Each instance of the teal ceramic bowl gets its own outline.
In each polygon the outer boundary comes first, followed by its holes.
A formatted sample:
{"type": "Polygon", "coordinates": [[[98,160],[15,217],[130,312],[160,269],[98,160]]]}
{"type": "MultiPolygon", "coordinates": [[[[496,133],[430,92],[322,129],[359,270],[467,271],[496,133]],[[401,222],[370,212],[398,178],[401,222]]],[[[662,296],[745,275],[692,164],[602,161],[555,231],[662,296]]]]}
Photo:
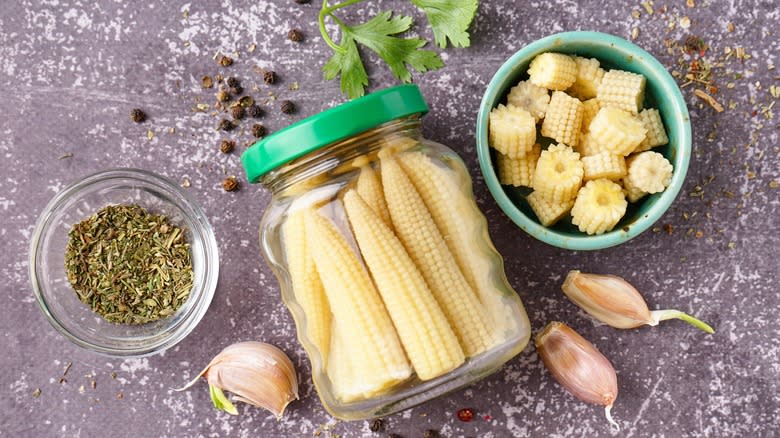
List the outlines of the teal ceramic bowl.
{"type": "Polygon", "coordinates": [[[691,128],[689,114],[680,89],[665,67],[646,51],[623,39],[609,34],[582,31],[555,34],[536,41],[526,46],[516,53],[501,66],[490,82],[481,103],[477,119],[477,148],[481,171],[491,193],[504,213],[523,230],[537,239],[560,248],[576,250],[593,250],[616,246],[629,240],[651,227],[670,206],[682,187],[688,169],[691,152],[691,128]],[[527,68],[534,57],[545,52],[558,52],[598,59],[605,70],[615,68],[642,74],[647,78],[645,107],[659,109],[669,140],[669,145],[652,149],[664,155],[675,166],[670,186],[663,192],[647,196],[638,202],[629,204],[626,214],[621,221],[612,231],[599,235],[590,236],[581,232],[566,218],[549,228],[541,225],[525,199],[530,189],[500,185],[495,164],[495,152],[488,145],[488,113],[500,103],[505,103],[510,88],[520,81],[528,79],[527,68]]]}

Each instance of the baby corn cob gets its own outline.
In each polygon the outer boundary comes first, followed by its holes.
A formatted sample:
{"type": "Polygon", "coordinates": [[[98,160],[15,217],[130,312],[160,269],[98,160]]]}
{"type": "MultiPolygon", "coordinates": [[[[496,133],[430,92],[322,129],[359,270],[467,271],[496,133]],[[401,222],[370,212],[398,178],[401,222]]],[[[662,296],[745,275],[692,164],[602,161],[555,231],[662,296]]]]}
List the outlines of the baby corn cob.
{"type": "Polygon", "coordinates": [[[579,153],[575,152],[569,147],[563,144],[557,144],[542,152],[535,168],[533,189],[540,195],[555,203],[563,203],[574,198],[581,185],[584,172],[579,153]]]}
{"type": "Polygon", "coordinates": [[[376,171],[369,165],[364,165],[360,167],[360,173],[358,177],[356,186],[359,195],[367,202],[374,212],[378,214],[385,224],[391,225],[391,221],[384,197],[380,178],[376,171]]]}
{"type": "MultiPolygon", "coordinates": [[[[353,358],[352,353],[348,349],[345,330],[337,320],[333,320],[331,324],[331,347],[330,345],[331,357],[327,364],[327,375],[331,383],[334,395],[343,402],[351,402],[364,397],[358,382],[353,373],[353,358]]],[[[360,356],[355,356],[355,358],[360,358],[360,356]]]]}
{"type": "Polygon", "coordinates": [[[593,140],[613,154],[626,156],[633,152],[645,137],[647,131],[639,119],[626,111],[613,107],[602,107],[591,123],[589,133],[593,140]]]}
{"type": "Polygon", "coordinates": [[[458,367],[465,359],[464,354],[452,329],[421,274],[394,233],[353,189],[344,194],[344,202],[349,220],[362,254],[391,317],[412,366],[421,380],[430,380],[458,367]]]}
{"type": "Polygon", "coordinates": [[[584,174],[583,179],[588,180],[599,179],[603,178],[611,180],[618,180],[624,177],[627,172],[625,158],[619,155],[613,155],[607,152],[603,152],[598,154],[581,158],[584,168],[584,174]]]}
{"type": "Polygon", "coordinates": [[[579,230],[590,235],[601,234],[614,228],[626,212],[627,204],[621,186],[616,183],[606,179],[591,180],[579,191],[571,211],[572,223],[578,226],[579,230]]]}
{"type": "MultiPolygon", "coordinates": [[[[395,230],[404,246],[419,269],[451,324],[466,355],[470,357],[485,351],[495,343],[495,334],[491,327],[485,310],[461,271],[420,195],[395,158],[384,156],[381,162],[382,168],[381,172],[385,196],[395,230]]],[[[465,236],[453,236],[460,239],[465,236]]]]}
{"type": "Polygon", "coordinates": [[[334,316],[350,336],[346,343],[346,349],[351,357],[360,359],[353,362],[352,377],[354,385],[364,397],[380,393],[411,376],[411,370],[392,322],[376,289],[358,256],[331,221],[310,209],[304,211],[307,241],[323,283],[334,316]]]}
{"type": "Polygon", "coordinates": [[[583,132],[581,135],[580,143],[575,149],[582,157],[595,155],[604,152],[609,152],[606,148],[598,143],[593,137],[590,132],[583,132]]]}
{"type": "MultiPolygon", "coordinates": [[[[595,116],[599,111],[601,107],[599,102],[597,98],[593,98],[588,100],[583,101],[583,118],[581,128],[581,132],[585,133],[589,131],[590,124],[595,116]]],[[[581,136],[581,141],[583,141],[581,136]]]]}
{"type": "Polygon", "coordinates": [[[549,52],[540,54],[532,60],[528,69],[530,80],[534,85],[553,90],[564,90],[568,88],[575,82],[577,75],[577,65],[573,59],[567,55],[549,52]]]}
{"type": "Polygon", "coordinates": [[[532,187],[533,175],[536,164],[541,152],[541,146],[537,143],[529,153],[523,157],[512,159],[498,152],[497,160],[498,174],[500,183],[506,185],[532,187]]]}
{"type": "Polygon", "coordinates": [[[305,332],[299,329],[299,333],[304,332],[306,337],[317,348],[323,366],[327,362],[330,345],[330,339],[331,311],[325,292],[310,251],[307,245],[303,212],[299,210],[289,215],[283,225],[283,238],[286,258],[294,295],[304,314],[305,332]]]}
{"type": "Polygon", "coordinates": [[[647,192],[635,186],[627,178],[623,178],[622,182],[625,194],[629,202],[634,203],[649,194],[647,192]]]}
{"type": "Polygon", "coordinates": [[[534,117],[537,122],[545,117],[546,110],[550,100],[549,91],[528,81],[521,81],[515,86],[511,88],[507,98],[508,105],[514,106],[526,110],[534,117]]]}
{"type": "Polygon", "coordinates": [[[635,150],[634,152],[640,152],[649,150],[655,147],[664,145],[668,143],[668,138],[658,110],[656,109],[644,109],[639,114],[639,118],[647,131],[645,138],[635,150]]]}
{"type": "Polygon", "coordinates": [[[643,75],[619,70],[610,70],[604,74],[602,79],[598,87],[597,96],[603,107],[616,107],[636,115],[643,106],[646,79],[643,75]]]}
{"type": "Polygon", "coordinates": [[[573,146],[578,144],[583,117],[583,104],[577,99],[569,96],[565,93],[560,91],[555,91],[552,95],[541,129],[542,136],[554,139],[558,142],[573,146]]]}
{"type": "Polygon", "coordinates": [[[546,227],[552,226],[569,213],[574,203],[574,199],[568,200],[561,202],[554,202],[540,196],[538,192],[533,192],[526,197],[526,199],[542,225],[546,227]]]}
{"type": "Polygon", "coordinates": [[[491,146],[500,152],[513,158],[515,158],[526,155],[536,141],[536,122],[533,116],[527,111],[510,105],[506,106],[500,104],[489,113],[489,141],[491,146]]]}
{"type": "Polygon", "coordinates": [[[595,97],[597,93],[597,89],[605,73],[603,69],[600,68],[600,64],[598,60],[594,58],[585,58],[574,55],[573,59],[577,65],[577,73],[575,81],[566,91],[571,95],[577,98],[584,100],[590,99],[595,97]]]}
{"type": "Polygon", "coordinates": [[[661,192],[670,184],[673,171],[673,166],[664,156],[659,153],[651,151],[646,151],[631,156],[627,161],[628,173],[625,179],[631,186],[651,194],[661,192]]]}

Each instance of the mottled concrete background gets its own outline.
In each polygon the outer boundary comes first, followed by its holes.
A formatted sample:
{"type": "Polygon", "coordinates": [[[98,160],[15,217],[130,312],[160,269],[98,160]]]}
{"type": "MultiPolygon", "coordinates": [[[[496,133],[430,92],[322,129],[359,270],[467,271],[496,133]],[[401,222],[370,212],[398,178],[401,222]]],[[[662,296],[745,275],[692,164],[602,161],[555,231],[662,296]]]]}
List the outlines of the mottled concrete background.
{"type": "MultiPolygon", "coordinates": [[[[239,192],[223,193],[219,182],[228,174],[243,177],[238,154],[220,154],[214,116],[192,111],[198,100],[213,102],[213,94],[200,89],[200,76],[221,72],[212,57],[218,51],[239,54],[229,73],[239,76],[261,101],[268,93],[295,101],[299,110],[295,116],[280,115],[277,101],[268,103],[264,124],[273,131],[343,101],[336,82],[324,82],[320,70],[329,53],[316,28],[318,2],[302,6],[290,1],[158,2],[4,1],[0,7],[0,152],[3,156],[0,183],[0,352],[0,436],[173,436],[360,436],[369,435],[367,422],[337,423],[323,410],[309,381],[309,364],[295,338],[291,318],[280,302],[278,285],[260,256],[256,230],[270,194],[260,186],[243,186],[239,192]],[[34,301],[28,279],[28,247],[33,225],[45,204],[67,183],[86,174],[116,166],[140,167],[192,185],[186,190],[204,206],[217,235],[222,261],[220,283],[210,310],[192,335],[165,354],[137,360],[112,360],[75,348],[50,327],[34,301]],[[187,380],[227,343],[249,339],[269,341],[287,351],[301,372],[303,396],[280,422],[264,411],[241,405],[239,418],[213,410],[205,383],[181,394],[169,390],[187,380]],[[281,79],[276,86],[263,85],[256,67],[275,69],[281,79]],[[127,118],[131,107],[143,107],[151,120],[138,126],[127,118]],[[301,28],[307,38],[298,45],[285,39],[291,27],[301,28]],[[73,362],[65,382],[58,381],[67,363],[73,362]]],[[[780,345],[777,291],[780,163],[771,87],[778,87],[777,48],[778,3],[774,1],[675,1],[656,0],[650,15],[638,1],[483,1],[473,31],[473,48],[446,51],[447,68],[416,78],[433,109],[424,120],[426,137],[449,144],[463,155],[475,179],[476,192],[512,283],[526,304],[535,331],[554,318],[568,322],[610,357],[619,373],[620,394],[613,411],[626,437],[667,436],[778,436],[780,345]],[[694,129],[694,153],[683,192],[655,229],[620,247],[591,253],[564,251],[537,242],[521,232],[500,212],[478,173],[473,138],[476,109],[487,82],[503,60],[530,41],[561,30],[594,29],[629,38],[635,28],[637,42],[674,71],[685,75],[687,59],[677,47],[690,35],[700,36],[710,46],[704,57],[712,64],[716,97],[727,109],[719,114],[692,94],[698,83],[684,87],[694,129]],[[623,275],[645,293],[652,307],[675,307],[694,313],[717,328],[711,337],[676,321],[651,329],[619,331],[595,324],[564,299],[558,288],[566,271],[572,268],[623,275]]],[[[387,431],[414,438],[431,428],[446,436],[611,436],[601,409],[578,402],[551,380],[531,346],[498,373],[471,387],[387,419],[387,431]],[[479,417],[469,424],[456,420],[456,410],[472,406],[479,417]]],[[[348,12],[344,18],[357,21],[380,9],[395,8],[417,14],[406,2],[368,0],[363,12],[348,12]]],[[[385,66],[370,63],[374,88],[395,84],[385,66]]],[[[236,135],[248,142],[249,132],[236,135]]]]}

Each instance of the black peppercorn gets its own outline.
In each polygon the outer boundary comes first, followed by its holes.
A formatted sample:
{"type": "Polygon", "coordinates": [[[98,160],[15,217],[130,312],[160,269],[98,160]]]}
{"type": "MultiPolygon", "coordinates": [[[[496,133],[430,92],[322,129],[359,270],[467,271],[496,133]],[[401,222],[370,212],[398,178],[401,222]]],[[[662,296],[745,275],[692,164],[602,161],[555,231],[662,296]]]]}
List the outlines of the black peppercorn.
{"type": "Polygon", "coordinates": [[[288,100],[283,100],[281,103],[280,108],[281,112],[285,114],[292,114],[294,113],[296,109],[294,103],[288,100]]]}
{"type": "Polygon", "coordinates": [[[146,115],[141,109],[135,108],[136,109],[132,109],[130,113],[130,117],[133,122],[140,123],[144,122],[146,119],[146,115]]]}
{"type": "Polygon", "coordinates": [[[234,77],[228,77],[226,80],[226,82],[227,86],[233,88],[241,86],[239,80],[234,77]]]}
{"type": "Polygon", "coordinates": [[[233,118],[239,120],[245,117],[245,109],[239,105],[231,108],[231,114],[233,118]]]}
{"type": "Polygon", "coordinates": [[[295,3],[300,4],[305,4],[309,3],[310,0],[294,0],[295,3]]]}
{"type": "Polygon", "coordinates": [[[266,128],[261,124],[254,124],[251,129],[252,133],[252,135],[256,138],[260,138],[266,135],[266,128]]]}
{"type": "Polygon", "coordinates": [[[263,79],[265,84],[274,84],[276,80],[276,75],[274,71],[269,70],[264,72],[263,79]]]}
{"type": "Polygon", "coordinates": [[[259,106],[255,105],[250,105],[246,110],[247,115],[253,118],[258,118],[262,116],[263,112],[261,108],[259,106]]]}
{"type": "Polygon", "coordinates": [[[218,130],[229,131],[233,130],[235,128],[235,124],[229,120],[227,119],[222,119],[219,124],[218,126],[218,130]]]}
{"type": "Polygon", "coordinates": [[[288,39],[294,42],[299,42],[303,41],[304,37],[302,32],[298,29],[291,29],[288,33],[288,39]]]}
{"type": "Polygon", "coordinates": [[[223,90],[220,90],[216,95],[217,100],[221,102],[225,102],[229,100],[230,99],[230,95],[227,91],[223,90]]]}
{"type": "Polygon", "coordinates": [[[222,186],[224,190],[229,192],[237,190],[239,187],[239,183],[237,179],[233,176],[231,176],[227,178],[222,182],[222,186]]]}
{"type": "Polygon", "coordinates": [[[373,432],[379,432],[383,430],[384,426],[384,421],[381,419],[374,419],[371,423],[369,427],[369,429],[373,432]]]}
{"type": "Polygon", "coordinates": [[[423,438],[436,438],[439,436],[438,433],[434,430],[428,429],[430,430],[426,430],[423,434],[423,438]]]}
{"type": "Polygon", "coordinates": [[[235,141],[227,140],[222,140],[220,144],[220,151],[225,154],[229,153],[233,151],[235,147],[235,141]]]}
{"type": "Polygon", "coordinates": [[[233,59],[227,56],[224,56],[224,55],[219,58],[219,64],[224,67],[227,67],[232,65],[233,63],[233,59]]]}

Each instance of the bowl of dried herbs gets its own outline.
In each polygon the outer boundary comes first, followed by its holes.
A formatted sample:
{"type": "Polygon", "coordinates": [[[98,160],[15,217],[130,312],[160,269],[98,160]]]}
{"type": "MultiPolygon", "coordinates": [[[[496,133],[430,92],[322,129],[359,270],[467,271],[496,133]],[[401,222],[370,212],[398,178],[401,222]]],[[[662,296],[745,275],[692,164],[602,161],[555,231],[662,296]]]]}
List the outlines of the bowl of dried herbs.
{"type": "Polygon", "coordinates": [[[215,290],[218,276],[218,255],[215,237],[204,212],[177,184],[151,172],[134,169],[111,169],[87,176],[69,185],[52,199],[41,214],[31,239],[29,268],[34,294],[42,310],[54,328],[77,345],[96,352],[113,356],[141,356],[160,352],[174,345],[191,332],[206,312],[215,290]]]}

